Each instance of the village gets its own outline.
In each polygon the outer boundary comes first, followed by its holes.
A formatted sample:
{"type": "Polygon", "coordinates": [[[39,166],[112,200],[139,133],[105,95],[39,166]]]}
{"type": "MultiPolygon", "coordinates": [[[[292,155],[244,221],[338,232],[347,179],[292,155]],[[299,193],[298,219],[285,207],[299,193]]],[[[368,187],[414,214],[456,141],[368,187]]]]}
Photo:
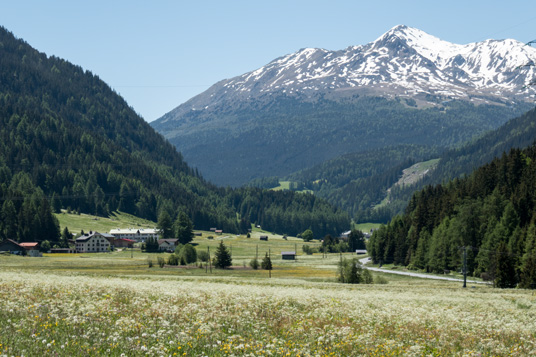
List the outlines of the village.
{"type": "MultiPolygon", "coordinates": [[[[69,240],[69,248],[52,247],[46,250],[41,246],[39,242],[16,242],[15,240],[9,239],[0,242],[0,253],[6,253],[23,256],[36,257],[42,257],[43,253],[52,254],[65,253],[63,254],[76,253],[103,253],[128,249],[140,251],[146,242],[153,240],[159,245],[157,251],[162,252],[173,253],[179,244],[179,239],[175,238],[161,238],[161,232],[156,228],[117,228],[105,233],[96,232],[91,230],[76,237],[73,234],[73,239],[69,240]]],[[[286,260],[295,260],[298,254],[297,243],[294,244],[295,249],[291,251],[280,251],[281,259],[286,260]]],[[[213,239],[213,234],[220,237],[224,234],[223,230],[215,228],[211,228],[209,232],[205,232],[207,239],[213,239]]],[[[263,242],[268,242],[269,238],[268,234],[262,233],[255,237],[256,240],[263,242]]],[[[339,238],[342,241],[347,241],[351,231],[342,232],[339,238]]],[[[366,254],[366,249],[355,249],[356,254],[366,254]]],[[[203,232],[192,232],[195,237],[202,237],[203,232]]],[[[365,233],[365,238],[369,238],[371,233],[365,233]]],[[[285,236],[281,236],[284,241],[289,239],[285,236]]],[[[250,238],[251,229],[246,237],[250,238]]],[[[323,243],[322,240],[317,243],[323,243]]]]}

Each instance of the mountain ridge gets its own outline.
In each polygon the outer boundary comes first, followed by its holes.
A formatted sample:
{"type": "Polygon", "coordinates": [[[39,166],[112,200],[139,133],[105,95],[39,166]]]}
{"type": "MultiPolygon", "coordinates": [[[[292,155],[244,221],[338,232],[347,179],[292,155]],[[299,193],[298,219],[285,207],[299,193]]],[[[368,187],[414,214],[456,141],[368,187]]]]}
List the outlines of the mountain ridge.
{"type": "Polygon", "coordinates": [[[275,176],[283,177],[294,172],[347,153],[403,144],[434,145],[443,148],[451,148],[495,128],[526,111],[534,97],[534,88],[526,86],[536,75],[535,68],[523,65],[536,60],[536,49],[514,40],[488,40],[465,45],[452,44],[413,28],[401,25],[388,31],[373,42],[336,51],[308,48],[280,57],[253,71],[217,83],[150,124],[176,147],[191,165],[198,168],[206,179],[221,185],[240,186],[255,178],[275,176]]]}

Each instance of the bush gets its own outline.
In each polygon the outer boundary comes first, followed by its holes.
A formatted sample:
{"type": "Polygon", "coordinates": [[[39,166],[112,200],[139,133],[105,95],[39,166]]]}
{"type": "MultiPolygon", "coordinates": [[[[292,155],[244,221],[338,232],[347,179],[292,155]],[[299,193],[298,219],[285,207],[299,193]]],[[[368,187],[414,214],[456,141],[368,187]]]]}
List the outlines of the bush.
{"type": "Polygon", "coordinates": [[[353,284],[357,284],[362,283],[364,279],[363,276],[363,268],[361,264],[357,258],[354,258],[350,260],[346,259],[346,258],[339,262],[338,271],[338,280],[343,283],[353,284]]]}
{"type": "Polygon", "coordinates": [[[208,262],[209,260],[209,253],[205,250],[201,250],[203,251],[199,251],[197,254],[198,259],[203,262],[208,262]]]}
{"type": "Polygon", "coordinates": [[[303,245],[302,250],[304,253],[308,255],[312,255],[316,250],[317,249],[310,247],[312,246],[307,245],[303,245]]]}
{"type": "Polygon", "coordinates": [[[377,284],[388,284],[388,280],[384,277],[380,275],[376,275],[374,278],[374,283],[377,284]]]}
{"type": "Polygon", "coordinates": [[[163,268],[165,264],[165,261],[163,257],[159,256],[158,258],[157,256],[157,261],[159,266],[161,267],[159,268],[163,268]]]}
{"type": "Polygon", "coordinates": [[[177,255],[175,254],[171,254],[168,259],[168,265],[172,265],[177,266],[179,265],[179,259],[177,255]]]}
{"type": "Polygon", "coordinates": [[[251,260],[249,264],[251,268],[254,268],[252,269],[257,270],[259,267],[259,263],[257,258],[255,258],[251,260]]]}
{"type": "Polygon", "coordinates": [[[153,263],[152,259],[149,258],[147,259],[148,267],[151,268],[153,267],[153,263]]]}
{"type": "Polygon", "coordinates": [[[373,284],[373,277],[371,273],[368,269],[364,268],[362,274],[362,282],[365,284],[373,284]]]}
{"type": "Polygon", "coordinates": [[[185,244],[180,251],[181,265],[183,260],[185,264],[195,263],[197,260],[197,252],[195,248],[190,244],[185,244]]]}

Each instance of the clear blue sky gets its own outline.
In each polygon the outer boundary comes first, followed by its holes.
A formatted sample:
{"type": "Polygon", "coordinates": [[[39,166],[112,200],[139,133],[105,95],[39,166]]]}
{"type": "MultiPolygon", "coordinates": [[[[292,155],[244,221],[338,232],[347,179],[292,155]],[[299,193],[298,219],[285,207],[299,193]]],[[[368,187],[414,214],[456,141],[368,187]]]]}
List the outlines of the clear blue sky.
{"type": "Polygon", "coordinates": [[[12,1],[0,0],[0,24],[40,51],[63,58],[96,74],[124,97],[130,105],[148,121],[154,120],[220,80],[233,77],[258,68],[278,57],[306,47],[314,47],[336,50],[373,41],[394,26],[402,24],[417,28],[447,41],[462,44],[493,38],[498,39],[511,38],[524,42],[536,39],[536,1],[530,0],[451,0],[447,1],[353,0],[337,0],[323,1],[311,0],[231,1],[172,1],[56,0],[52,1],[22,0],[12,1]]]}

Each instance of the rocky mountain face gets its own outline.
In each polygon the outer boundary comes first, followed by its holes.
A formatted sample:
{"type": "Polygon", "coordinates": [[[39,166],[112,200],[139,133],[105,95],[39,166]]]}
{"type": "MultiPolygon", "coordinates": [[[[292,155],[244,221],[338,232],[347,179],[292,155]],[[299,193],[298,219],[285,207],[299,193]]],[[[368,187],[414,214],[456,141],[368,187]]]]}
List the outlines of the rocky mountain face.
{"type": "MultiPolygon", "coordinates": [[[[182,151],[187,161],[200,169],[207,178],[222,184],[237,184],[262,175],[261,171],[241,173],[242,178],[236,179],[225,173],[225,167],[235,168],[249,163],[237,160],[236,153],[220,146],[230,138],[234,144],[247,142],[243,136],[257,134],[269,135],[274,143],[289,145],[300,136],[291,137],[297,121],[308,122],[323,138],[334,130],[338,132],[342,124],[348,130],[363,130],[378,138],[385,132],[384,122],[377,120],[377,105],[359,109],[369,112],[369,121],[364,114],[351,118],[352,109],[339,107],[333,103],[345,106],[365,97],[379,97],[401,103],[403,108],[389,108],[388,118],[400,123],[413,115],[403,109],[433,108],[447,112],[448,102],[464,101],[475,105],[472,110],[463,110],[469,115],[465,121],[471,121],[468,135],[457,135],[450,144],[468,139],[486,130],[495,128],[520,113],[513,109],[510,115],[505,109],[535,100],[535,89],[528,84],[536,78],[535,67],[531,65],[536,61],[536,49],[514,40],[491,40],[463,45],[446,42],[417,29],[401,25],[390,30],[372,43],[337,51],[309,48],[281,57],[254,71],[217,83],[207,90],[158,119],[151,124],[182,151]],[[479,109],[488,106],[501,107],[500,117],[474,118],[479,109]],[[206,148],[200,148],[201,142],[214,148],[217,160],[210,160],[211,155],[199,155],[195,152],[206,152],[206,148]],[[302,106],[314,106],[314,119],[302,106]],[[280,131],[281,137],[271,130],[264,130],[269,126],[280,131]],[[342,120],[338,112],[348,116],[348,120],[342,120]]],[[[427,123],[412,123],[418,133],[425,126],[430,137],[449,126],[458,127],[458,122],[442,123],[435,128],[427,123]]],[[[284,167],[277,175],[289,170],[293,167],[304,168],[298,163],[281,164],[277,157],[263,157],[263,162],[272,167],[284,167]]],[[[329,156],[350,152],[350,148],[330,151],[329,156]]],[[[409,140],[407,136],[399,139],[400,143],[417,142],[409,140]]],[[[326,159],[326,155],[318,155],[318,160],[326,159]]],[[[266,144],[261,137],[257,144],[266,144]]],[[[271,151],[269,144],[265,149],[271,151]]]]}

